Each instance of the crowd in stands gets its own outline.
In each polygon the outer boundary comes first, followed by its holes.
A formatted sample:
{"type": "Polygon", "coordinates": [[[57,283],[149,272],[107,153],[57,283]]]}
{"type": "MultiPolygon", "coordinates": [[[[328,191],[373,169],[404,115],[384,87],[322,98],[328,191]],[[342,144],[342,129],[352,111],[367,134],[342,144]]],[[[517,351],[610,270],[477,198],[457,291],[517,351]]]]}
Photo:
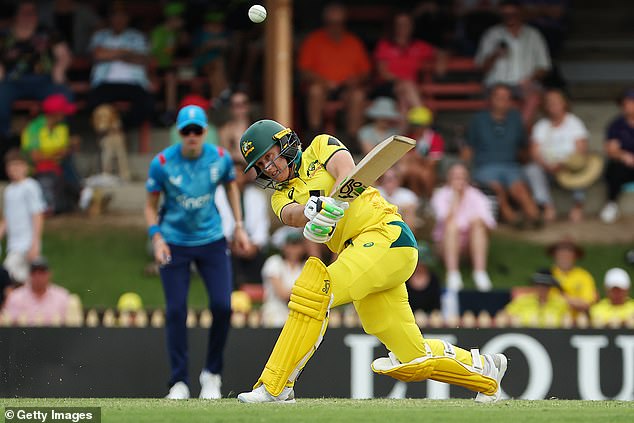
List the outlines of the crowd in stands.
{"type": "MultiPolygon", "coordinates": [[[[572,223],[583,221],[587,189],[605,174],[608,199],[599,216],[605,222],[614,223],[620,215],[618,199],[625,185],[634,182],[634,89],[626,90],[619,103],[623,113],[608,124],[603,154],[589,150],[589,130],[575,113],[556,66],[565,35],[567,2],[456,0],[452,2],[419,0],[382,17],[386,34],[376,32],[372,43],[349,26],[349,11],[343,3],[331,3],[322,8],[322,26],[312,31],[309,24],[295,40],[296,129],[305,145],[321,132],[335,133],[358,158],[389,136],[402,133],[416,140],[416,147],[378,181],[378,190],[395,206],[419,238],[419,265],[407,284],[412,308],[431,317],[440,311],[443,288],[455,294],[464,288],[459,263],[467,258],[477,290],[485,292],[497,287],[487,271],[489,236],[499,223],[535,230],[549,224],[559,217],[551,192],[556,186],[572,195],[574,205],[564,212],[572,223]],[[481,77],[469,98],[478,100],[460,143],[450,139],[435,126],[435,116],[444,110],[433,97],[435,83],[445,83],[450,97],[463,94],[464,84],[451,93],[451,62],[457,57],[470,58],[469,71],[481,77]],[[444,265],[444,276],[438,276],[433,270],[436,260],[444,265]],[[432,219],[433,229],[425,231],[425,219],[432,219]]],[[[261,324],[278,328],[284,323],[290,288],[307,255],[326,257],[330,254],[291,231],[270,234],[274,225],[262,224],[261,217],[270,215],[267,196],[251,184],[256,175],[243,173],[244,165],[238,140],[255,118],[254,102],[263,97],[256,70],[263,51],[263,29],[246,21],[245,2],[226,1],[226,7],[197,10],[201,2],[160,2],[163,14],[152,25],[132,26],[140,17],[130,15],[130,2],[88,3],[64,0],[16,2],[14,16],[0,19],[0,145],[10,182],[4,192],[4,214],[0,235],[8,237],[2,295],[8,294],[0,321],[25,323],[24,310],[47,301],[55,317],[40,315],[29,322],[60,322],[70,294],[50,284],[48,266],[40,256],[44,216],[73,210],[86,186],[76,171],[73,154],[79,147],[73,116],[80,109],[91,113],[104,104],[113,105],[122,118],[122,131],[151,123],[170,127],[180,107],[197,104],[209,113],[208,143],[224,148],[233,159],[243,200],[246,231],[253,242],[251,251],[233,251],[236,288],[261,285],[261,324]],[[12,117],[19,100],[39,100],[39,107],[24,128],[12,129],[12,117]],[[73,63],[88,63],[75,69],[73,63]]],[[[532,275],[531,284],[494,317],[499,324],[558,327],[587,318],[598,325],[634,323],[634,301],[629,299],[630,279],[625,269],[613,268],[603,278],[608,298],[599,301],[596,285],[589,272],[575,265],[584,251],[569,238],[550,247],[553,265],[532,275]]],[[[125,143],[108,147],[104,136],[102,170],[111,173],[109,149],[125,149],[125,143]]],[[[228,240],[233,232],[231,213],[221,213],[228,240]]],[[[215,193],[219,210],[229,210],[225,192],[215,193]]],[[[171,143],[179,142],[176,128],[171,127],[171,143]]],[[[133,297],[132,312],[141,307],[133,297]]],[[[130,179],[124,169],[121,180],[130,179]]]]}

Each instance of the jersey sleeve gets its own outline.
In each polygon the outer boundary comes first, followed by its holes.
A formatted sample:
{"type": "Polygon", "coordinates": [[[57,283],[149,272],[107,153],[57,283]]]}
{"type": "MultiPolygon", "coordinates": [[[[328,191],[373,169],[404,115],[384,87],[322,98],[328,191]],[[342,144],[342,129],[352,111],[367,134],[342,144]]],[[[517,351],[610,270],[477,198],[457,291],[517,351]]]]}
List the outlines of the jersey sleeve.
{"type": "Polygon", "coordinates": [[[229,153],[224,149],[218,146],[218,151],[224,167],[225,171],[222,179],[224,183],[228,183],[234,181],[236,178],[235,170],[233,165],[233,161],[229,153]]]}
{"type": "Polygon", "coordinates": [[[146,181],[146,190],[150,193],[157,193],[162,191],[164,187],[164,174],[161,161],[165,160],[161,154],[158,155],[151,161],[148,174],[148,177],[146,181]]]}
{"type": "Polygon", "coordinates": [[[277,191],[272,195],[271,200],[271,205],[274,212],[281,222],[283,223],[281,216],[282,209],[286,206],[296,202],[292,198],[288,190],[282,191],[277,191]]]}
{"type": "Polygon", "coordinates": [[[335,153],[341,150],[348,150],[344,144],[336,138],[332,136],[326,134],[322,134],[314,138],[311,144],[311,146],[315,154],[317,159],[326,167],[327,163],[333,155],[335,153]]]}

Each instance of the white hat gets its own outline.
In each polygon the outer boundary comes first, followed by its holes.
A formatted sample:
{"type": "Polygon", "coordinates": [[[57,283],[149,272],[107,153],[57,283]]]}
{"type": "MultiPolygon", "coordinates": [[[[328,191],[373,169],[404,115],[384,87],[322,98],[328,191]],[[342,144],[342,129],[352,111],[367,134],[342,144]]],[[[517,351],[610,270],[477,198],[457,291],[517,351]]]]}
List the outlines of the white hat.
{"type": "Polygon", "coordinates": [[[627,272],[620,268],[612,268],[606,272],[604,279],[604,283],[606,288],[610,288],[617,287],[622,289],[629,290],[630,286],[630,278],[627,272]]]}
{"type": "Polygon", "coordinates": [[[372,119],[386,119],[395,120],[401,117],[396,107],[396,102],[392,98],[386,97],[378,97],[373,101],[371,105],[366,111],[366,116],[372,119]]]}

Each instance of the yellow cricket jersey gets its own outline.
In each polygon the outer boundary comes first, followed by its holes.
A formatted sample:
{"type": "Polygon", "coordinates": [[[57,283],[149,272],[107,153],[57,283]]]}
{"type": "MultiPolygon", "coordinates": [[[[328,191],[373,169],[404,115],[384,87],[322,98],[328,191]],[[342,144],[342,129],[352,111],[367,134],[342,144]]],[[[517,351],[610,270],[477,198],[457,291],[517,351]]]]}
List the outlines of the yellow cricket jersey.
{"type": "Polygon", "coordinates": [[[536,327],[561,326],[564,318],[570,311],[567,301],[558,293],[549,292],[547,300],[544,304],[540,304],[538,297],[536,293],[531,293],[522,295],[516,298],[505,307],[505,311],[512,317],[519,319],[522,326],[536,327]]]}
{"type": "MultiPolygon", "coordinates": [[[[575,267],[568,272],[565,273],[556,267],[552,267],[552,276],[560,283],[563,292],[570,297],[582,300],[589,304],[593,304],[597,300],[598,296],[594,279],[590,273],[581,267],[575,267]]],[[[551,291],[557,291],[557,288],[552,288],[551,291]]]]}
{"type": "MultiPolygon", "coordinates": [[[[297,176],[289,181],[283,189],[277,191],[272,195],[271,202],[273,210],[281,221],[281,211],[285,206],[295,203],[305,205],[310,196],[329,196],[334,187],[335,179],[326,169],[327,162],[336,152],[347,149],[342,143],[332,136],[324,134],[315,137],[308,148],[302,152],[301,163],[297,176]]],[[[370,229],[383,230],[384,223],[402,220],[395,206],[384,200],[376,189],[370,187],[351,203],[343,218],[338,223],[331,240],[326,244],[331,251],[338,253],[344,249],[346,241],[353,239],[361,233],[370,229]]]]}
{"type": "Polygon", "coordinates": [[[591,307],[589,311],[592,321],[594,321],[606,324],[615,319],[616,319],[622,322],[634,317],[634,300],[629,299],[624,303],[620,305],[614,305],[607,297],[591,307]]]}

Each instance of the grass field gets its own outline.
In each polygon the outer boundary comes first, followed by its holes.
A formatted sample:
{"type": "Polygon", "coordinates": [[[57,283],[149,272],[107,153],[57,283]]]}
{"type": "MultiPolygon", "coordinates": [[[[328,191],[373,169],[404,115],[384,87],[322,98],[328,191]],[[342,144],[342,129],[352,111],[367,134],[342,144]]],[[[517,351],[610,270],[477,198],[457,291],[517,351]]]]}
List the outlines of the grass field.
{"type": "MultiPolygon", "coordinates": [[[[43,245],[44,253],[52,264],[55,281],[80,296],[85,307],[113,307],[121,293],[128,291],[139,292],[147,307],[162,307],[164,303],[161,283],[158,277],[146,277],[143,273],[144,266],[151,260],[146,251],[146,234],[142,227],[95,223],[89,219],[73,218],[66,221],[57,217],[53,222],[47,223],[43,245]]],[[[496,288],[506,288],[511,286],[526,285],[530,276],[537,268],[546,266],[549,262],[542,245],[494,234],[491,240],[489,272],[496,288]]],[[[608,268],[622,265],[625,251],[632,246],[613,244],[609,245],[585,245],[587,255],[579,264],[591,272],[598,282],[608,268]]],[[[194,280],[191,286],[189,305],[196,308],[206,307],[206,294],[200,281],[194,280]]],[[[473,288],[470,269],[464,268],[463,272],[466,288],[473,288]]],[[[435,268],[441,278],[444,272],[439,262],[435,268]]],[[[598,288],[602,291],[602,283],[597,283],[598,288]]]]}
{"type": "Polygon", "coordinates": [[[544,423],[581,422],[633,422],[634,403],[621,401],[574,401],[558,400],[538,401],[510,400],[488,405],[477,404],[470,400],[391,400],[385,399],[363,400],[333,399],[301,399],[295,404],[272,404],[250,405],[239,404],[236,399],[225,399],[213,402],[200,400],[176,401],[153,399],[5,399],[0,401],[4,407],[102,407],[102,422],[132,423],[155,422],[274,422],[278,423],[287,422],[297,423],[310,422],[387,422],[392,423],[425,421],[470,423],[519,422],[544,423]]]}

